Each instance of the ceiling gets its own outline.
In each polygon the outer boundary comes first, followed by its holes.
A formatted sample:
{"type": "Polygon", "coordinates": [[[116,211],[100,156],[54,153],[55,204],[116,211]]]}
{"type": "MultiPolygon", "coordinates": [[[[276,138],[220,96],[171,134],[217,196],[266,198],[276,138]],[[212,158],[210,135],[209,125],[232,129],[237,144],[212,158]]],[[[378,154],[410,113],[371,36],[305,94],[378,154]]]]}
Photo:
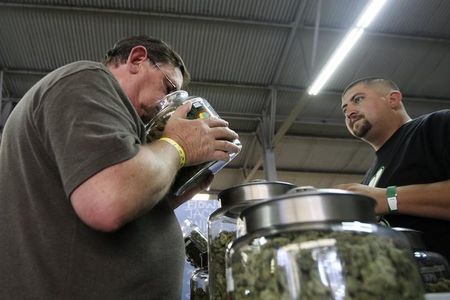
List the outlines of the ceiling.
{"type": "Polygon", "coordinates": [[[360,77],[377,76],[390,78],[399,85],[406,99],[404,104],[412,117],[450,107],[450,0],[390,0],[331,79],[317,96],[309,97],[305,92],[329,57],[368,2],[364,0],[163,0],[156,1],[138,0],[131,1],[83,0],[17,0],[13,1],[0,1],[0,79],[1,83],[0,130],[17,102],[36,81],[55,68],[76,60],[100,60],[102,56],[117,40],[126,36],[145,33],[165,40],[183,57],[192,75],[192,82],[187,90],[190,94],[204,97],[240,136],[243,148],[239,156],[217,175],[211,187],[212,193],[255,179],[283,180],[299,185],[331,187],[339,183],[360,181],[373,158],[373,151],[368,145],[350,136],[345,127],[340,105],[340,94],[348,83],[360,77]]]}

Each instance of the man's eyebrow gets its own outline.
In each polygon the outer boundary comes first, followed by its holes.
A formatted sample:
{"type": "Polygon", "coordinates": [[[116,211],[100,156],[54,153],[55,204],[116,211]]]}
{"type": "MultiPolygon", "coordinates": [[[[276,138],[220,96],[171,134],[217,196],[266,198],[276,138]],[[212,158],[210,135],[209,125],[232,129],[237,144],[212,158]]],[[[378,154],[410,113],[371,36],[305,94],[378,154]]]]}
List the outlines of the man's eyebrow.
{"type": "MultiPolygon", "coordinates": [[[[356,93],[352,95],[352,96],[349,100],[349,102],[354,102],[354,100],[357,96],[364,95],[364,92],[356,92],[356,93]]],[[[346,108],[348,104],[346,103],[342,105],[341,108],[342,109],[346,108]]]]}

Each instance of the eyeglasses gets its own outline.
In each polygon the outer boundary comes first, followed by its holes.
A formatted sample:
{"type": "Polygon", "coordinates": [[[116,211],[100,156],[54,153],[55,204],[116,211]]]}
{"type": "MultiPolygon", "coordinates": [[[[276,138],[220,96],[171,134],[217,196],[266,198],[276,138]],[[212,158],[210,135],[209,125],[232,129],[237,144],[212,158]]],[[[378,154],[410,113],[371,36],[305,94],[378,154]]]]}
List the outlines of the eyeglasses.
{"type": "Polygon", "coordinates": [[[149,59],[156,67],[164,76],[165,78],[169,83],[171,87],[171,88],[168,89],[168,94],[172,93],[173,92],[178,90],[177,86],[173,83],[173,82],[168,76],[160,67],[158,64],[159,63],[154,62],[153,60],[149,58],[149,59]]]}

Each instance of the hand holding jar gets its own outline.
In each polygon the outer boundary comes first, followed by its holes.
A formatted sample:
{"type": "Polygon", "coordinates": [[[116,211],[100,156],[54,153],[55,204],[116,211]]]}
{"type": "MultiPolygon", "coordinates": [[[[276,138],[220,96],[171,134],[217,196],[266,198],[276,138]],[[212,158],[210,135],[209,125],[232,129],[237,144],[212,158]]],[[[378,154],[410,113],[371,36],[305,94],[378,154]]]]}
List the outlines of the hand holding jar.
{"type": "Polygon", "coordinates": [[[163,132],[163,136],[169,137],[178,142],[185,152],[186,156],[186,165],[197,165],[204,162],[216,160],[229,161],[229,153],[238,153],[241,148],[232,142],[232,141],[238,138],[238,135],[228,127],[228,122],[215,116],[210,116],[206,118],[188,119],[188,113],[192,110],[193,103],[188,101],[176,109],[168,120],[163,132]]]}

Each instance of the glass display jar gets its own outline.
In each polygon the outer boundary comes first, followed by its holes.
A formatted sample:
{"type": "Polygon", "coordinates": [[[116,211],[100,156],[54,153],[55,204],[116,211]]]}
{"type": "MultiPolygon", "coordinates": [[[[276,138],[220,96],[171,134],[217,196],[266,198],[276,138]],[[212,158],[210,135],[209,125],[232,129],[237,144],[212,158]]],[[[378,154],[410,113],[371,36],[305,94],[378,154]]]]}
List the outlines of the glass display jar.
{"type": "Polygon", "coordinates": [[[187,219],[183,221],[181,228],[183,235],[185,247],[186,259],[191,265],[197,268],[206,268],[208,263],[207,256],[207,239],[204,234],[200,231],[199,227],[187,219]]]}
{"type": "Polygon", "coordinates": [[[250,183],[234,186],[219,193],[218,197],[221,207],[212,213],[208,220],[208,265],[210,277],[209,282],[211,299],[218,300],[226,299],[225,255],[227,246],[239,235],[238,224],[238,218],[240,213],[245,207],[285,193],[296,186],[294,184],[278,181],[267,181],[259,180],[250,183]]]}
{"type": "Polygon", "coordinates": [[[420,274],[425,287],[426,292],[431,293],[435,293],[450,292],[450,268],[446,259],[441,255],[435,252],[429,251],[426,248],[422,236],[422,232],[413,229],[396,227],[391,229],[393,229],[400,232],[406,236],[414,253],[415,260],[418,265],[420,274]]]}
{"type": "Polygon", "coordinates": [[[206,268],[200,268],[195,270],[194,270],[191,276],[190,281],[190,299],[193,300],[207,300],[209,299],[208,276],[208,272],[206,268]]]}
{"type": "Polygon", "coordinates": [[[235,240],[227,251],[227,288],[229,299],[309,299],[313,300],[328,299],[339,300],[362,299],[366,300],[393,299],[424,299],[424,292],[419,272],[408,243],[404,236],[394,230],[376,224],[374,209],[375,201],[369,197],[341,190],[327,189],[320,189],[282,195],[247,208],[241,212],[247,234],[235,240]]]}
{"type": "MultiPolygon", "coordinates": [[[[192,101],[192,107],[190,111],[187,115],[187,119],[200,119],[212,117],[221,118],[211,106],[206,99],[196,96],[189,96],[186,91],[180,90],[169,94],[161,101],[157,110],[160,111],[150,121],[146,126],[146,138],[148,142],[156,141],[161,138],[166,124],[170,117],[176,109],[187,101],[192,101]]],[[[230,153],[228,161],[213,161],[207,162],[194,166],[187,166],[180,169],[171,188],[172,193],[177,196],[182,194],[189,189],[205,180],[211,174],[216,174],[238,155],[238,153],[230,153]]],[[[237,139],[232,142],[241,148],[241,142],[237,139]]]]}

